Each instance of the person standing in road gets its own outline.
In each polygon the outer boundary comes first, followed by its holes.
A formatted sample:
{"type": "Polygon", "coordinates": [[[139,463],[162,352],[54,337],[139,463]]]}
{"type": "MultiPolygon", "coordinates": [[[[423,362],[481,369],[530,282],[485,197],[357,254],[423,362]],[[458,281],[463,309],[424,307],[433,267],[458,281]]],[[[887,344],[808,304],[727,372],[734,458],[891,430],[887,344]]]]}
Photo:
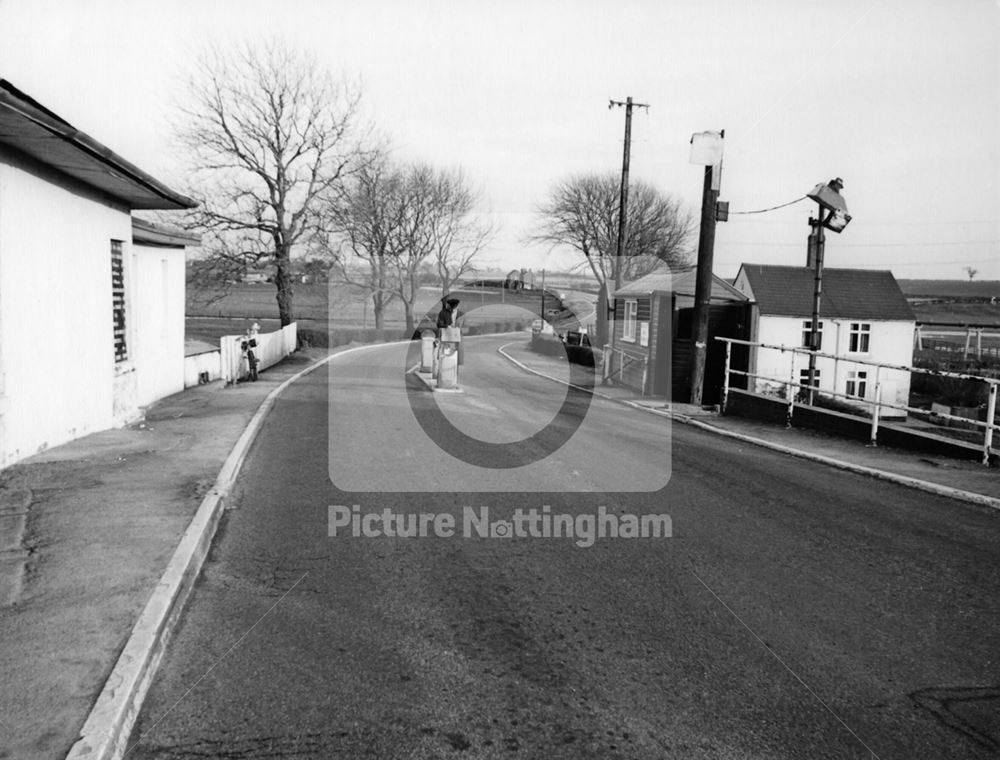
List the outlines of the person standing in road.
{"type": "Polygon", "coordinates": [[[437,320],[437,327],[440,335],[440,330],[449,327],[457,326],[457,305],[461,302],[456,297],[449,299],[442,299],[443,306],[438,315],[437,320]]]}
{"type": "MultiPolygon", "coordinates": [[[[437,326],[439,340],[443,329],[453,327],[457,327],[458,314],[457,307],[460,302],[458,298],[442,298],[443,306],[438,315],[437,320],[437,326]]],[[[458,344],[458,365],[464,364],[464,347],[460,341],[458,344]]]]}

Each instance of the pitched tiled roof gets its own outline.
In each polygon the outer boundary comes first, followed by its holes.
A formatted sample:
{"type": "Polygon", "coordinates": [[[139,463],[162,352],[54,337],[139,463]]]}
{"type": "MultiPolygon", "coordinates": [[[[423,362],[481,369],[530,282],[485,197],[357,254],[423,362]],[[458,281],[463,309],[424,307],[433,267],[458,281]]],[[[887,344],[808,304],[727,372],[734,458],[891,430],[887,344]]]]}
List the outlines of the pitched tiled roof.
{"type": "MultiPolygon", "coordinates": [[[[886,270],[872,270],[825,268],[823,272],[820,315],[832,319],[915,320],[915,316],[892,273],[886,270]]],[[[758,302],[761,315],[808,316],[812,314],[815,279],[814,270],[807,267],[743,264],[740,271],[744,273],[752,291],[752,298],[758,302]]]]}

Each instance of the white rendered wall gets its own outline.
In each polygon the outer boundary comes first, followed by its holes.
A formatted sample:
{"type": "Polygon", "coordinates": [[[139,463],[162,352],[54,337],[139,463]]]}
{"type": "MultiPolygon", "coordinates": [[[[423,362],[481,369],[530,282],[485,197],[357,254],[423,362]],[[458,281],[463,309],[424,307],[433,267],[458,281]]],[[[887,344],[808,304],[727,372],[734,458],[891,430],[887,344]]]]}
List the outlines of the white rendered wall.
{"type": "Polygon", "coordinates": [[[183,249],[159,247],[133,244],[130,290],[132,325],[132,358],[136,372],[137,402],[139,406],[146,406],[159,399],[185,389],[184,331],[185,291],[185,253],[183,249]]]}
{"type": "MultiPolygon", "coordinates": [[[[867,320],[834,320],[820,318],[823,325],[822,353],[836,354],[844,358],[836,359],[818,357],[816,363],[820,376],[820,389],[844,394],[849,373],[855,370],[868,371],[866,399],[873,400],[875,392],[875,368],[858,364],[850,360],[854,358],[870,361],[907,366],[912,364],[915,323],[899,321],[867,321],[870,326],[869,351],[865,353],[850,353],[850,326],[852,322],[863,322],[867,320]]],[[[810,321],[808,317],[800,318],[760,315],[756,342],[802,348],[803,322],[810,321]]],[[[757,381],[758,392],[779,391],[779,383],[787,382],[792,376],[792,353],[760,348],[757,354],[757,373],[770,379],[757,381]]],[[[909,401],[910,373],[905,371],[882,369],[878,376],[884,387],[883,400],[890,403],[905,404],[909,401]]],[[[795,382],[799,382],[799,370],[808,368],[808,356],[802,354],[794,356],[795,382]]]]}
{"type": "Polygon", "coordinates": [[[121,422],[130,413],[129,388],[133,375],[129,362],[115,366],[113,344],[111,278],[111,239],[122,240],[127,268],[130,257],[131,219],[127,210],[84,190],[70,190],[57,175],[40,177],[40,170],[0,150],[0,353],[0,467],[50,447],[121,422]]]}

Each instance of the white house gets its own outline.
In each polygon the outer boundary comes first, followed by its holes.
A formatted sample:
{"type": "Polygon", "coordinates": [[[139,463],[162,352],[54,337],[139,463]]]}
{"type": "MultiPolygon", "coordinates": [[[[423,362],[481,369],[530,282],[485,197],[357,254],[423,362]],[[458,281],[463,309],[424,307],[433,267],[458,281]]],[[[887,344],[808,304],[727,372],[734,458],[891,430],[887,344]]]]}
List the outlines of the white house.
{"type": "MultiPolygon", "coordinates": [[[[869,401],[875,399],[876,369],[851,360],[911,366],[916,317],[890,271],[827,268],[823,271],[820,308],[820,351],[838,358],[816,358],[818,388],[869,401]]],[[[751,331],[755,342],[807,349],[809,343],[815,283],[814,269],[806,267],[742,264],[733,285],[757,304],[757,316],[751,331]]],[[[808,384],[808,359],[806,355],[761,348],[751,358],[751,371],[764,377],[754,382],[757,392],[780,393],[790,378],[803,385],[808,384]]],[[[882,400],[888,403],[908,404],[911,375],[907,370],[878,369],[882,400]]],[[[884,410],[884,414],[905,414],[884,410]]]]}
{"type": "Polygon", "coordinates": [[[0,467],[79,436],[129,422],[138,416],[141,405],[183,386],[183,246],[195,240],[133,219],[134,209],[185,209],[196,205],[74,127],[6,81],[0,79],[0,467]]]}

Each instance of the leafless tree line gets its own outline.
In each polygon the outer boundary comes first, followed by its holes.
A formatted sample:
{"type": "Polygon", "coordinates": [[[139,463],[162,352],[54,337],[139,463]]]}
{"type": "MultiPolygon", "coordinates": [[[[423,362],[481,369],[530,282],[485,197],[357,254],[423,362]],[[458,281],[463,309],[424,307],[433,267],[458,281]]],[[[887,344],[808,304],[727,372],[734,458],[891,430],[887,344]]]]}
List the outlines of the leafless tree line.
{"type": "Polygon", "coordinates": [[[336,81],[310,57],[275,41],[261,45],[247,44],[232,51],[211,50],[199,60],[187,84],[188,102],[179,109],[178,141],[192,162],[188,190],[199,202],[186,224],[201,233],[204,254],[191,269],[194,279],[217,284],[266,267],[274,280],[281,324],[293,322],[293,252],[326,260],[336,278],[362,289],[372,300],[377,327],[381,327],[385,307],[396,298],[403,303],[411,329],[421,264],[432,263],[446,288],[469,270],[491,235],[491,226],[476,213],[480,199],[460,171],[437,170],[425,164],[396,164],[361,121],[359,89],[345,81],[336,81]]]}
{"type": "MultiPolygon", "coordinates": [[[[191,214],[187,225],[201,234],[205,255],[192,266],[193,279],[214,285],[266,268],[273,278],[281,324],[293,322],[293,252],[307,257],[311,267],[324,260],[334,278],[362,290],[371,300],[376,326],[383,327],[385,308],[396,300],[403,305],[409,331],[415,326],[414,307],[423,271],[434,270],[445,294],[469,271],[492,237],[494,228],[480,208],[482,200],[460,170],[444,170],[422,163],[399,163],[362,122],[359,88],[344,80],[335,80],[311,57],[275,41],[225,51],[211,50],[199,60],[187,84],[188,101],[179,110],[178,141],[191,160],[187,192],[201,204],[191,214]]],[[[617,257],[619,180],[612,174],[579,176],[557,183],[538,209],[539,227],[529,241],[578,251],[599,285],[598,332],[606,337],[606,307],[612,285],[643,275],[664,262],[676,267],[687,263],[692,217],[678,202],[642,182],[634,182],[630,189],[626,243],[622,257],[617,257]]]]}

